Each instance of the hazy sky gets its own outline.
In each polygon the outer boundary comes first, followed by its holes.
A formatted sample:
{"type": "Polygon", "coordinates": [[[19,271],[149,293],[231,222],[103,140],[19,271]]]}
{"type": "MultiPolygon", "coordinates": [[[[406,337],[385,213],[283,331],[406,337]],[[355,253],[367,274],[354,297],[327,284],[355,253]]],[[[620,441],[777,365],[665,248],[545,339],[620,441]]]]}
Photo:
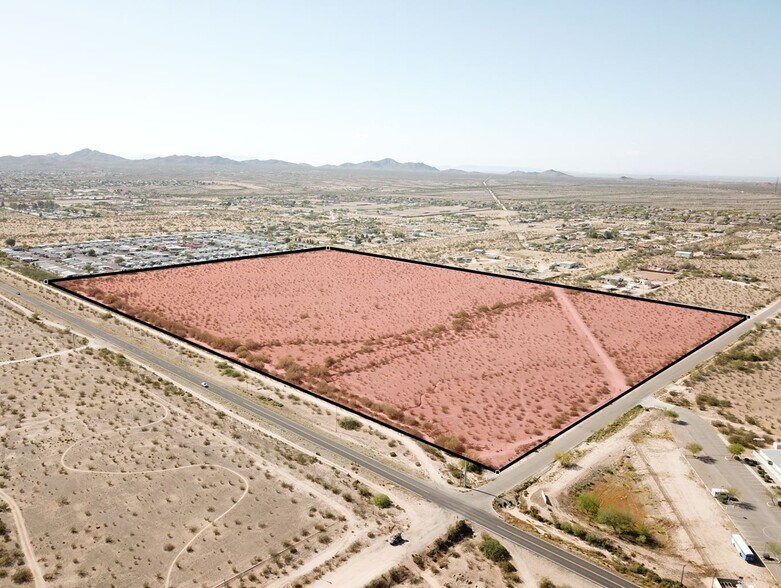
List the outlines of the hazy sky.
{"type": "Polygon", "coordinates": [[[2,0],[0,46],[0,154],[65,153],[86,147],[130,157],[173,154],[217,154],[238,158],[274,158],[319,164],[390,157],[439,165],[505,166],[589,172],[774,176],[781,173],[781,0],[615,1],[401,2],[305,2],[153,1],[48,2],[2,0]]]}

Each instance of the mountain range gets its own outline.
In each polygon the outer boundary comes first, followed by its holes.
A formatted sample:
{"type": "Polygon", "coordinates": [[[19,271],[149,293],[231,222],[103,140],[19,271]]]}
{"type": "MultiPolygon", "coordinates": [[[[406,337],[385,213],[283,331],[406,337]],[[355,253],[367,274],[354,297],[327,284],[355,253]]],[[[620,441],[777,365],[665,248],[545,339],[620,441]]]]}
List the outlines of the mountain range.
{"type": "MultiPolygon", "coordinates": [[[[301,172],[319,170],[346,171],[427,173],[472,173],[456,169],[441,170],[433,166],[418,162],[399,162],[390,158],[373,161],[316,166],[304,163],[294,163],[273,159],[262,160],[256,159],[239,161],[219,156],[203,156],[175,155],[142,159],[130,159],[90,149],[84,149],[65,155],[54,153],[44,155],[0,156],[0,170],[34,171],[55,170],[105,170],[120,171],[124,170],[153,171],[175,170],[186,171],[215,171],[223,169],[227,171],[268,172],[301,172]]],[[[552,169],[542,172],[529,172],[513,171],[510,175],[556,178],[571,177],[564,173],[552,169]]]]}
{"type": "Polygon", "coordinates": [[[255,159],[239,161],[219,156],[203,156],[175,155],[142,159],[130,159],[90,149],[83,149],[70,154],[64,155],[56,153],[44,155],[0,156],[0,169],[85,169],[152,168],[222,168],[243,169],[254,171],[302,171],[319,169],[328,170],[361,170],[423,172],[440,172],[437,168],[421,163],[404,163],[388,158],[377,161],[367,161],[359,163],[346,163],[339,165],[326,165],[317,167],[304,163],[293,163],[274,159],[264,160],[255,159]]]}

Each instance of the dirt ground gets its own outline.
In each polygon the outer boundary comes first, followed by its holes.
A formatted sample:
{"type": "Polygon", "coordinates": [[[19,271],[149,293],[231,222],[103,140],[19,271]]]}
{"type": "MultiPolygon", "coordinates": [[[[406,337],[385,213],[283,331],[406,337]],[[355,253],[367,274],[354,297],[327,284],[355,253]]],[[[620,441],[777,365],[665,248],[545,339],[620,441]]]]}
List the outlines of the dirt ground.
{"type": "MultiPolygon", "coordinates": [[[[608,536],[637,560],[663,577],[677,578],[684,563],[688,581],[707,586],[716,572],[723,576],[742,576],[761,585],[770,585],[771,578],[762,570],[735,557],[728,537],[735,531],[730,520],[687,463],[682,448],[677,447],[669,432],[669,421],[658,410],[646,410],[610,437],[584,443],[574,451],[575,465],[567,468],[555,464],[522,493],[528,505],[535,507],[542,519],[574,522],[589,531],[608,536]],[[637,523],[647,527],[651,540],[641,543],[617,537],[609,528],[595,522],[578,507],[576,496],[583,492],[595,494],[600,500],[600,507],[611,506],[632,513],[637,523]],[[543,493],[549,497],[550,506],[543,501],[543,493]]],[[[587,543],[546,524],[546,532],[580,549],[587,549],[587,543]]],[[[520,509],[512,508],[508,511],[519,519],[535,525],[541,524],[520,509]]],[[[611,559],[610,555],[603,551],[602,558],[611,559]]]]}
{"type": "MultiPolygon", "coordinates": [[[[309,477],[279,465],[292,455],[288,448],[243,426],[224,425],[185,396],[128,366],[121,357],[92,348],[69,355],[46,357],[33,362],[0,365],[0,381],[5,491],[14,496],[22,509],[40,565],[53,586],[175,584],[197,579],[196,585],[209,585],[269,556],[274,556],[257,574],[267,578],[290,574],[315,555],[327,550],[374,508],[324,488],[336,487],[338,474],[293,451],[294,464],[309,477]]],[[[2,315],[4,327],[23,319],[2,315]]]]}
{"type": "Polygon", "coordinates": [[[9,502],[0,495],[0,586],[4,588],[17,585],[32,582],[32,573],[20,544],[18,526],[13,516],[9,502]]]}
{"type": "Polygon", "coordinates": [[[777,297],[777,292],[758,288],[752,285],[718,279],[698,278],[686,278],[667,285],[652,294],[653,298],[735,312],[748,313],[769,303],[777,297]]]}
{"type": "Polygon", "coordinates": [[[693,372],[685,381],[686,385],[679,390],[680,396],[672,400],[677,403],[684,399],[690,406],[704,411],[709,417],[751,429],[760,435],[768,434],[777,439],[781,434],[781,411],[773,408],[781,406],[781,316],[776,316],[742,338],[739,342],[693,372]]]}

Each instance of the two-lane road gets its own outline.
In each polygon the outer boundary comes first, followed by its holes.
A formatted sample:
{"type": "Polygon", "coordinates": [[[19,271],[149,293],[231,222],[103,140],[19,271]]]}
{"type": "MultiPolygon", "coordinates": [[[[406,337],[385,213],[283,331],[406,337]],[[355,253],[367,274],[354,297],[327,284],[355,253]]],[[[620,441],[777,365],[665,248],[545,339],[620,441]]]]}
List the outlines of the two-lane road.
{"type": "MultiPolygon", "coordinates": [[[[563,549],[516,528],[500,519],[490,506],[476,505],[471,494],[462,494],[447,488],[441,488],[409,476],[340,443],[329,435],[307,427],[213,382],[208,382],[210,392],[266,421],[327,451],[344,458],[386,480],[435,504],[471,521],[495,535],[547,559],[599,586],[610,588],[636,588],[635,584],[563,549]]],[[[185,387],[199,387],[203,378],[167,360],[150,353],[135,343],[118,337],[106,331],[100,320],[94,322],[61,309],[26,291],[16,296],[17,289],[0,282],[0,293],[20,298],[34,309],[56,319],[76,331],[100,340],[129,358],[164,373],[185,387]]]]}

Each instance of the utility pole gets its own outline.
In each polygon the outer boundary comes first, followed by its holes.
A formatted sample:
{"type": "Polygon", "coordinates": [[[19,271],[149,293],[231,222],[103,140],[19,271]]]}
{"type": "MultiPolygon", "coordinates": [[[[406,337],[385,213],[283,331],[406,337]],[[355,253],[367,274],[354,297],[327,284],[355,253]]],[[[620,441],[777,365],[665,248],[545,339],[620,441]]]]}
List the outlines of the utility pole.
{"type": "Polygon", "coordinates": [[[464,465],[463,472],[463,486],[464,488],[468,488],[467,472],[467,461],[463,460],[464,465]]]}

